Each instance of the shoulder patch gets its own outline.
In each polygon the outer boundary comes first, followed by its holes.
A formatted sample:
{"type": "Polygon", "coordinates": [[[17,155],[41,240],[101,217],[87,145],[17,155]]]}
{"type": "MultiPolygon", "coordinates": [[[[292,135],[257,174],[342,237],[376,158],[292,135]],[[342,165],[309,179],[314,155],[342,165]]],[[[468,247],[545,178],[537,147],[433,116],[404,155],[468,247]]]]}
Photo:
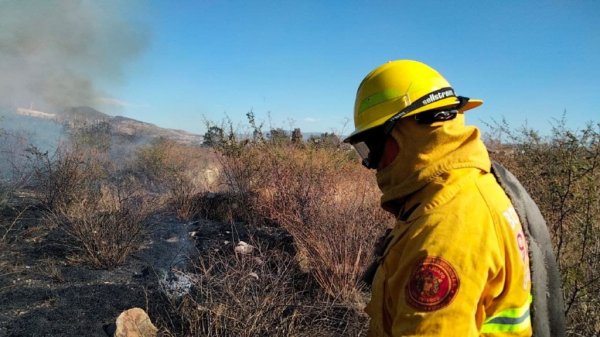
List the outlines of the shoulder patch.
{"type": "Polygon", "coordinates": [[[428,256],[421,260],[414,266],[408,283],[405,289],[406,299],[409,305],[418,310],[425,311],[434,311],[440,309],[449,305],[454,298],[459,288],[460,281],[455,270],[450,263],[440,257],[428,256]]]}

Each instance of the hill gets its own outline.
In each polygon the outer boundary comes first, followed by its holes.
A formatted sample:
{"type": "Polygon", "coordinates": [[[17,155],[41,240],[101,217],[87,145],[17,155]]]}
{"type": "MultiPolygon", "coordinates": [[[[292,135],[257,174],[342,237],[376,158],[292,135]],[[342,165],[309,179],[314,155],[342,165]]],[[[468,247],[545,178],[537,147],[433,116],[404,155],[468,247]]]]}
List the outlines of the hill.
{"type": "Polygon", "coordinates": [[[91,107],[83,106],[69,108],[59,112],[48,112],[35,110],[31,108],[18,108],[13,111],[0,113],[0,127],[6,130],[23,132],[30,137],[31,142],[44,148],[53,148],[57,144],[48,144],[47,141],[56,141],[61,138],[65,132],[75,132],[80,129],[100,124],[107,125],[113,137],[129,139],[137,143],[144,142],[149,142],[155,139],[163,138],[187,145],[202,145],[203,137],[186,131],[164,128],[145,122],[122,116],[111,116],[91,107]]]}

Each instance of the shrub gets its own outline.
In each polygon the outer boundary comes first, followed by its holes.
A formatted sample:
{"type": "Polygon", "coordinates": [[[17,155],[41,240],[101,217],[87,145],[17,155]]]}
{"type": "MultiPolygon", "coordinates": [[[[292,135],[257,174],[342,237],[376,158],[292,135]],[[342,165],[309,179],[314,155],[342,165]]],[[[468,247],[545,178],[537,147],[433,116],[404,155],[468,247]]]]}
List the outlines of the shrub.
{"type": "Polygon", "coordinates": [[[32,161],[32,183],[42,204],[49,210],[65,207],[78,198],[78,194],[88,188],[99,180],[107,179],[111,164],[101,153],[80,149],[76,144],[72,147],[62,146],[51,156],[47,151],[43,152],[33,146],[27,150],[32,161]]]}
{"type": "Polygon", "coordinates": [[[138,193],[139,189],[133,189],[129,186],[114,186],[103,184],[97,189],[87,189],[79,194],[77,198],[68,204],[62,204],[51,212],[47,218],[50,225],[57,226],[74,240],[69,243],[76,253],[72,258],[98,268],[111,268],[122,264],[131,253],[138,249],[141,244],[145,230],[146,220],[149,214],[149,203],[145,196],[138,193]]]}

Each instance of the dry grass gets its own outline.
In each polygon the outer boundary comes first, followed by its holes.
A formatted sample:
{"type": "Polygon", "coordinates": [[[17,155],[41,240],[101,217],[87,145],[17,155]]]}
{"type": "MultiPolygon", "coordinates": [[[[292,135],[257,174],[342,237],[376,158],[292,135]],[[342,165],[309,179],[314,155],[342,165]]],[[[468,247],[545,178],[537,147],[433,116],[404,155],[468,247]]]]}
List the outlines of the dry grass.
{"type": "Polygon", "coordinates": [[[379,193],[373,173],[366,170],[355,160],[351,149],[332,142],[329,146],[307,145],[281,140],[275,142],[264,138],[255,127],[253,140],[237,141],[231,133],[219,147],[223,182],[238,208],[232,212],[233,218],[257,226],[271,225],[283,227],[293,236],[297,252],[296,261],[313,276],[323,290],[332,297],[350,304],[363,302],[361,275],[371,261],[375,242],[388,225],[393,224],[393,218],[379,208],[379,193]]]}
{"type": "Polygon", "coordinates": [[[193,293],[180,300],[170,299],[171,317],[170,322],[162,324],[169,327],[164,335],[193,336],[358,336],[365,332],[365,317],[358,309],[337,302],[319,293],[310,279],[298,269],[293,257],[277,250],[264,251],[259,248],[253,255],[235,255],[231,249],[219,252],[206,252],[197,263],[193,274],[188,274],[193,280],[193,293]]]}
{"type": "Polygon", "coordinates": [[[77,253],[71,258],[98,268],[111,268],[122,264],[131,253],[139,248],[145,231],[147,227],[146,220],[150,212],[149,202],[144,195],[134,194],[125,187],[119,186],[102,185],[96,190],[86,190],[68,205],[62,205],[48,215],[47,220],[50,226],[57,226],[61,229],[72,239],[70,243],[77,253]]]}
{"type": "Polygon", "coordinates": [[[219,170],[212,150],[196,146],[183,145],[167,140],[161,139],[153,143],[140,148],[132,164],[131,171],[142,177],[148,187],[165,197],[164,203],[169,205],[170,210],[179,218],[183,220],[190,220],[199,216],[203,209],[199,202],[203,194],[209,191],[215,191],[219,188],[217,180],[219,170]]]}
{"type": "Polygon", "coordinates": [[[374,243],[388,225],[393,224],[393,219],[379,207],[379,194],[373,174],[348,158],[346,151],[340,149],[304,148],[282,146],[271,148],[268,152],[264,149],[259,150],[271,164],[263,169],[266,173],[266,179],[260,183],[261,188],[256,199],[256,208],[262,216],[273,221],[283,227],[293,236],[298,252],[298,258],[304,268],[312,273],[323,289],[332,296],[351,303],[359,302],[362,298],[360,278],[365,269],[371,261],[374,243]]]}
{"type": "Polygon", "coordinates": [[[64,283],[66,280],[62,272],[61,267],[58,262],[50,258],[48,258],[43,261],[43,263],[39,269],[41,273],[49,278],[54,282],[59,283],[64,283]]]}

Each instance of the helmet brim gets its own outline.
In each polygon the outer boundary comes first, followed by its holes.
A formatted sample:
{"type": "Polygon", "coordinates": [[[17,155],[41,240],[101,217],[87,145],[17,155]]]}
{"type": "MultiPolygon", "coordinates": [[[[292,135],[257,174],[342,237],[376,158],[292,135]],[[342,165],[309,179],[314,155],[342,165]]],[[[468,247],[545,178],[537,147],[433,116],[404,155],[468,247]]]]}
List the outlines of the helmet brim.
{"type": "Polygon", "coordinates": [[[471,109],[478,107],[483,104],[483,100],[479,99],[469,99],[469,100],[461,110],[460,108],[460,112],[464,112],[471,109]]]}

